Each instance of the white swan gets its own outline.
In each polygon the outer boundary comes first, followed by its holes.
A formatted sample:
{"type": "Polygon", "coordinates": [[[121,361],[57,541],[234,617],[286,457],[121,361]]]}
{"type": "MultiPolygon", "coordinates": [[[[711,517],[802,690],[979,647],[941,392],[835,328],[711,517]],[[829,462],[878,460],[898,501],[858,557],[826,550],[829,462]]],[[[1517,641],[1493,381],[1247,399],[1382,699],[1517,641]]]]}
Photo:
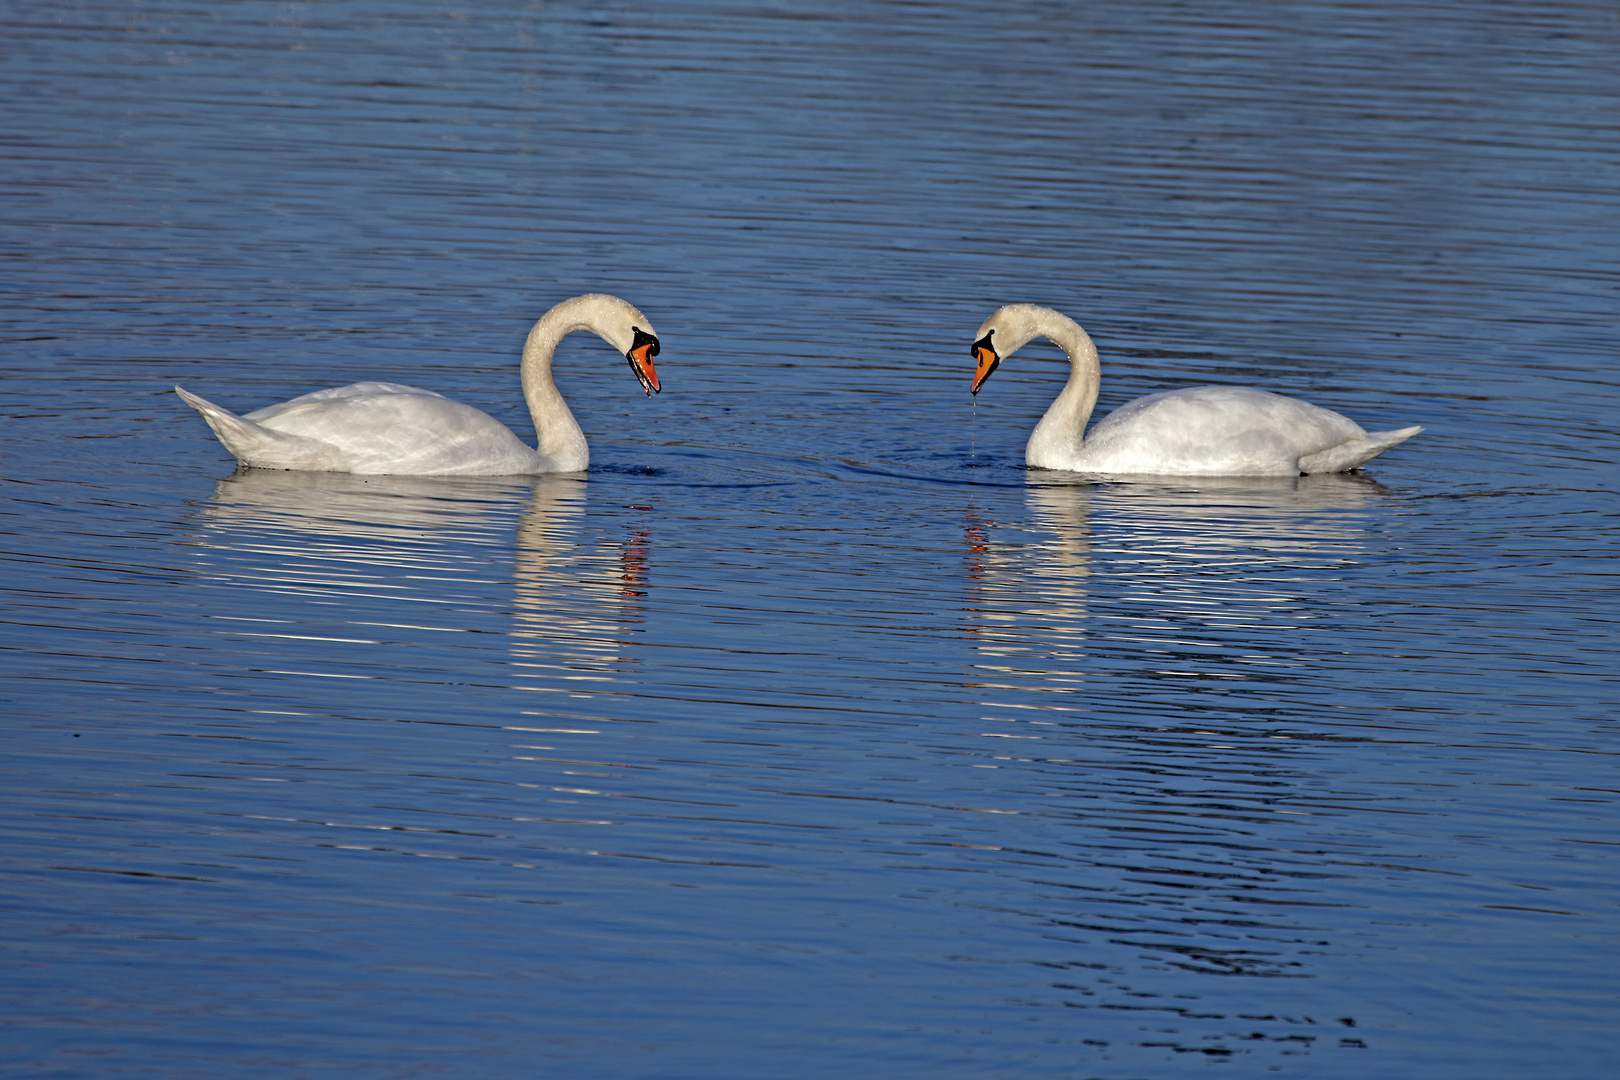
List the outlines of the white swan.
{"type": "Polygon", "coordinates": [[[538,450],[525,445],[507,426],[479,410],[427,390],[386,382],[365,382],[314,392],[240,416],[177,387],[177,394],[200,413],[242,465],[258,468],[364,474],[487,476],[584,471],[589,462],[586,439],[550,374],[554,351],[563,337],[578,330],[593,331],[625,356],[648,396],[661,389],[651,358],[661,351],[650,322],[632,305],[608,294],[587,294],[558,303],[533,325],[522,352],[521,380],[538,438],[538,450]]]}
{"type": "Polygon", "coordinates": [[[1002,306],[984,322],[971,349],[978,365],[971,387],[975,396],[1002,360],[1038,336],[1060,345],[1072,363],[1069,381],[1032,432],[1025,449],[1029,467],[1107,474],[1246,476],[1328,473],[1352,470],[1422,430],[1421,425],[1371,434],[1345,416],[1299,400],[1251,388],[1207,386],[1151,394],[1122,405],[1084,433],[1098,396],[1100,377],[1098,353],[1091,339],[1077,323],[1055,310],[1028,303],[1002,306]]]}

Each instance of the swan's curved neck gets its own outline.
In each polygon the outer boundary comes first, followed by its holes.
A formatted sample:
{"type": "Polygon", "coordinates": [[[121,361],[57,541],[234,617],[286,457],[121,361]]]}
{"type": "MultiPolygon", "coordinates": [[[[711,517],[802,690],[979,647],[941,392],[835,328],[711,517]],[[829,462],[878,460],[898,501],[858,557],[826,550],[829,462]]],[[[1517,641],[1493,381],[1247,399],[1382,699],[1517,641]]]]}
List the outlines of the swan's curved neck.
{"type": "Polygon", "coordinates": [[[1060,463],[1078,454],[1082,446],[1085,426],[1096,404],[1100,387],[1100,366],[1097,349],[1089,336],[1077,323],[1057,312],[1045,308],[1034,322],[1029,338],[1045,337],[1063,349],[1070,361],[1071,369],[1067,383],[1033,431],[1026,447],[1026,462],[1041,467],[1071,467],[1060,463]]]}
{"type": "Polygon", "coordinates": [[[584,434],[555,383],[552,374],[554,352],[562,339],[574,331],[585,330],[601,333],[597,326],[605,325],[605,313],[597,310],[602,306],[595,295],[564,302],[554,307],[535,323],[528,336],[522,353],[521,372],[522,386],[535,428],[539,455],[546,459],[550,471],[581,471],[588,467],[589,455],[584,434]]]}

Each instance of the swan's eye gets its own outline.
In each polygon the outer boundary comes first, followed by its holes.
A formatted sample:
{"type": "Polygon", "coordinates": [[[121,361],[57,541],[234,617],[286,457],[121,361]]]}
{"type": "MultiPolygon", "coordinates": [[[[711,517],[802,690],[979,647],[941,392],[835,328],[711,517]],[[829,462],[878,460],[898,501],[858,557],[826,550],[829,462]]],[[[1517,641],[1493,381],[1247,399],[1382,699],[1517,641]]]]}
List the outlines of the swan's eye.
{"type": "Polygon", "coordinates": [[[632,326],[633,335],[633,342],[629,353],[634,354],[644,346],[648,346],[645,356],[657,356],[660,352],[660,346],[657,337],[644,331],[638,327],[632,326]]]}
{"type": "Polygon", "coordinates": [[[1000,357],[991,344],[993,330],[988,332],[971,346],[970,351],[975,360],[977,367],[971,387],[972,392],[976,395],[990,375],[999,367],[1000,357]]]}

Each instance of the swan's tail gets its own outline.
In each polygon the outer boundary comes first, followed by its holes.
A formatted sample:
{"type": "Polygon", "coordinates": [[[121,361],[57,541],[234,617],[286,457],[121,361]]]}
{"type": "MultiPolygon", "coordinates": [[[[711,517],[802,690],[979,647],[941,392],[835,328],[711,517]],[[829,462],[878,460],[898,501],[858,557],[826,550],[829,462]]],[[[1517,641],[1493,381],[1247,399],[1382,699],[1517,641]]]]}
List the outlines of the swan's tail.
{"type": "Polygon", "coordinates": [[[343,471],[344,465],[336,448],[315,439],[277,432],[245,418],[176,386],[175,390],[181,399],[200,413],[224,445],[244,466],[275,469],[292,469],[318,471],[343,471]]]}
{"type": "Polygon", "coordinates": [[[1388,431],[1367,433],[1364,439],[1356,440],[1301,458],[1298,463],[1300,471],[1307,474],[1339,472],[1348,471],[1359,467],[1388,449],[1401,443],[1422,431],[1422,425],[1388,431]]]}

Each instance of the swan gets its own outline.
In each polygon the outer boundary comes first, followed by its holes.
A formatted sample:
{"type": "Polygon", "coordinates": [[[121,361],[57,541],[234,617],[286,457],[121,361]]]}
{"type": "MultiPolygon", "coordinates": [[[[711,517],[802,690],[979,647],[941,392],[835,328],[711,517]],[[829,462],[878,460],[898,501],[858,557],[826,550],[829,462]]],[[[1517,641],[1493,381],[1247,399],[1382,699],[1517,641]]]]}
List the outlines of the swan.
{"type": "Polygon", "coordinates": [[[586,294],[557,303],[533,325],[522,352],[521,381],[537,435],[538,449],[528,447],[505,425],[481,411],[429,390],[387,382],[364,382],[313,392],[239,416],[177,386],[176,393],[199,413],[243,466],[267,469],[428,476],[489,476],[584,471],[590,460],[585,436],[551,377],[553,353],[564,336],[589,329],[624,354],[647,395],[662,390],[651,359],[660,352],[659,340],[645,316],[626,301],[608,294],[586,294]]]}
{"type": "Polygon", "coordinates": [[[981,326],[971,350],[977,365],[971,388],[975,396],[1002,360],[1036,337],[1045,337],[1061,347],[1070,359],[1069,381],[1032,432],[1025,449],[1029,467],[1106,474],[1237,476],[1289,475],[1350,471],[1423,430],[1420,426],[1370,433],[1344,415],[1292,398],[1247,387],[1204,386],[1150,394],[1125,404],[1104,417],[1086,434],[1084,430],[1098,397],[1100,377],[1098,351],[1087,333],[1073,320],[1053,309],[1031,304],[1013,304],[999,308],[981,326]]]}

